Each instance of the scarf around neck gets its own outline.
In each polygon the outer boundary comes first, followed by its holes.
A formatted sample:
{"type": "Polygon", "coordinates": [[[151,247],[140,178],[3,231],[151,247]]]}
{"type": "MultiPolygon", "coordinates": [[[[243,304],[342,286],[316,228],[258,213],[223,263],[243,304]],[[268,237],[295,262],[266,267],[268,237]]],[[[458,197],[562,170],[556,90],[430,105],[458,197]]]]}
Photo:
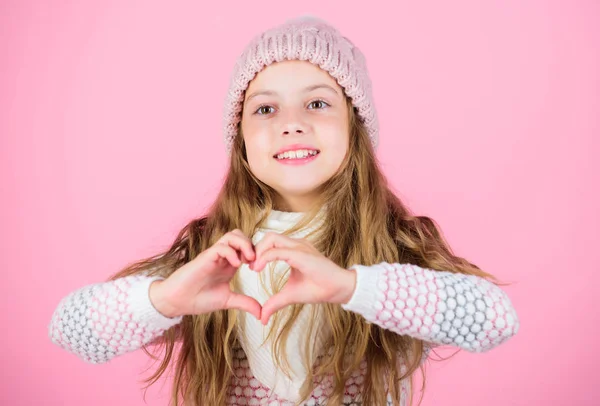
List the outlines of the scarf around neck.
{"type": "MultiPolygon", "coordinates": [[[[309,365],[313,364],[315,357],[322,348],[324,338],[328,331],[321,314],[317,315],[312,332],[307,331],[314,305],[305,304],[287,338],[285,354],[290,367],[288,377],[283,370],[278,368],[272,353],[274,341],[281,329],[283,323],[279,323],[278,330],[266,341],[267,336],[274,326],[273,316],[265,327],[252,316],[240,312],[240,328],[239,341],[248,359],[249,366],[255,378],[272,390],[279,398],[296,402],[300,400],[299,392],[306,379],[308,371],[304,364],[306,344],[310,343],[308,354],[309,365]]],[[[260,273],[251,270],[245,263],[238,269],[240,293],[255,298],[262,306],[271,295],[272,280],[286,280],[289,275],[289,265],[283,261],[274,261],[267,264],[260,273]]],[[[267,232],[281,233],[290,229],[300,221],[304,214],[300,212],[286,212],[273,210],[252,237],[253,244],[260,242],[267,232]]],[[[316,230],[322,223],[323,209],[309,225],[290,235],[291,238],[305,238],[311,231],[316,230]]],[[[287,309],[280,309],[280,316],[287,309]]]]}

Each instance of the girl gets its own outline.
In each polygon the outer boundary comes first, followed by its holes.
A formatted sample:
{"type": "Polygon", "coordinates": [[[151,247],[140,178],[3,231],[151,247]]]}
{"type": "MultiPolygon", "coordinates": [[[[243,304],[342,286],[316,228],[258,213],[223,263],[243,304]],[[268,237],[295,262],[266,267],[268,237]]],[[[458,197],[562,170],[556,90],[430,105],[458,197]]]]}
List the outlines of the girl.
{"type": "Polygon", "coordinates": [[[185,226],[168,250],[130,265],[105,282],[81,288],[63,298],[54,313],[48,332],[53,342],[91,363],[101,363],[136,349],[164,351],[160,367],[147,382],[154,383],[170,366],[175,370],[171,402],[190,405],[404,405],[412,401],[411,378],[434,346],[446,344],[472,352],[489,351],[517,333],[520,324],[510,300],[491,275],[452,253],[432,218],[413,215],[389,189],[373,155],[378,143],[378,125],[365,61],[359,49],[332,27],[317,18],[298,18],[265,32],[252,40],[235,65],[225,108],[225,143],[231,163],[222,189],[209,213],[185,226]]]}

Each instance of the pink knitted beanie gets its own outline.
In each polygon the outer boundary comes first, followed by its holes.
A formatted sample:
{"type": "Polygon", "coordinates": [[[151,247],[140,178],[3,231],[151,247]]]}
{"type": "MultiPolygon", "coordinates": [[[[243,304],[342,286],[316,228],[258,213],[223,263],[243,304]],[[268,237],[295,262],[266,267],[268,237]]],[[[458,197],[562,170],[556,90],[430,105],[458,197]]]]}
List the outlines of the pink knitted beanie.
{"type": "Polygon", "coordinates": [[[366,127],[374,149],[378,146],[378,122],[372,96],[372,88],[364,56],[359,49],[333,27],[322,20],[309,16],[302,16],[270,29],[257,36],[249,43],[236,62],[226,98],[224,112],[224,141],[229,155],[236,135],[238,131],[245,91],[255,75],[270,64],[287,60],[303,60],[313,63],[329,73],[344,90],[345,94],[349,97],[366,127]]]}

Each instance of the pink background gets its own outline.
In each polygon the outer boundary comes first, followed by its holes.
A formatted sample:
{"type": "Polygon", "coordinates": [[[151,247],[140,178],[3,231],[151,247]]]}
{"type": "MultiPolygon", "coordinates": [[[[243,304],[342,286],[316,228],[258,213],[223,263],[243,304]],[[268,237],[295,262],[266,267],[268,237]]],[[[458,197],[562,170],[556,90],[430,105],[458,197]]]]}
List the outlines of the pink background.
{"type": "MultiPolygon", "coordinates": [[[[104,1],[86,2],[13,0],[0,4],[0,86],[1,266],[2,344],[0,405],[143,405],[139,381],[148,358],[140,351],[102,365],[89,365],[50,343],[46,329],[59,299],[80,286],[101,281],[125,264],[166,247],[189,219],[202,213],[214,197],[227,165],[221,135],[222,103],[234,59],[254,33],[291,17],[310,12],[331,22],[359,46],[368,58],[381,125],[381,143],[378,155],[394,188],[412,209],[437,220],[456,252],[513,285],[505,287],[518,311],[522,327],[517,337],[484,355],[461,352],[447,362],[429,362],[427,391],[423,405],[597,405],[599,307],[597,302],[600,279],[598,164],[600,109],[600,9],[598,1],[576,1],[398,2],[370,1],[350,7],[347,1],[289,2],[212,2],[104,1]]],[[[148,392],[147,405],[165,405],[169,387],[157,386],[148,392]]]]}

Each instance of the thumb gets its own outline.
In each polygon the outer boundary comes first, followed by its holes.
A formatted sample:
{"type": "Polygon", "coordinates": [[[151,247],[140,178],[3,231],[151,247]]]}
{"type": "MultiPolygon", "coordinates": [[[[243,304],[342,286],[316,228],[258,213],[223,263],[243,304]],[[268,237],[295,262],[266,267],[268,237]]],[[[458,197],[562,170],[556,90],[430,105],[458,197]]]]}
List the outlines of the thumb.
{"type": "Polygon", "coordinates": [[[229,297],[225,306],[226,309],[235,309],[245,311],[255,316],[259,321],[261,316],[261,306],[259,302],[253,298],[239,293],[232,292],[229,297]]]}
{"type": "Polygon", "coordinates": [[[266,301],[262,307],[262,311],[260,319],[263,325],[267,324],[271,316],[276,312],[287,306],[295,303],[294,296],[292,290],[284,287],[281,291],[272,296],[266,301]]]}

